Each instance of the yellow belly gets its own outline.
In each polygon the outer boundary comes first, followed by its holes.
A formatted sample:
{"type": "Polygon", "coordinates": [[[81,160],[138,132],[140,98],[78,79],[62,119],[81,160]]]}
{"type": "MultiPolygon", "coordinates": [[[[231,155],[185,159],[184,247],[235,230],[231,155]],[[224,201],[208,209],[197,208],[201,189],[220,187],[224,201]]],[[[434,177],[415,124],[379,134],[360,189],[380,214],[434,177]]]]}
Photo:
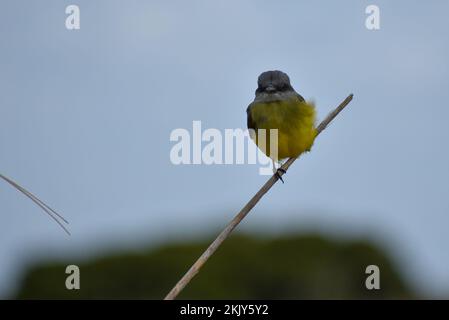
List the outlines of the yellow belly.
{"type": "Polygon", "coordinates": [[[259,148],[268,156],[276,161],[291,157],[297,157],[302,153],[311,149],[316,134],[315,123],[315,119],[316,115],[314,105],[307,102],[303,102],[293,97],[292,99],[280,101],[275,101],[267,103],[254,102],[250,106],[251,117],[257,129],[263,129],[267,130],[265,142],[255,136],[255,141],[259,148]],[[270,141],[269,129],[278,129],[277,155],[271,148],[275,148],[276,144],[270,141]]]}

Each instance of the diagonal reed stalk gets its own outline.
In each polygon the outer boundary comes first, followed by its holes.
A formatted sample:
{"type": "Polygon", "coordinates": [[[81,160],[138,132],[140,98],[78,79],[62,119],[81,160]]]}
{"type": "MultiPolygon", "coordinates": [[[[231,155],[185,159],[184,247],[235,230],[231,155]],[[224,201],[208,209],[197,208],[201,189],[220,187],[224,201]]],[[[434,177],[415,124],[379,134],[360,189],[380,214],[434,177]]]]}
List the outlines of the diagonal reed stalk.
{"type": "Polygon", "coordinates": [[[45,203],[38,198],[33,194],[21,186],[11,179],[1,174],[0,173],[0,178],[4,180],[31,200],[51,217],[69,236],[71,234],[65,225],[64,227],[64,223],[66,224],[70,223],[66,219],[45,203]]]}
{"type": "MultiPolygon", "coordinates": [[[[246,216],[250,211],[271,188],[289,168],[297,158],[290,158],[281,167],[284,171],[280,170],[268,180],[250,200],[241,210],[218,236],[209,246],[192,266],[167,295],[164,300],[174,300],[178,295],[199,271],[201,268],[236,227],[246,216]]],[[[340,112],[349,104],[353,97],[351,93],[344,101],[321,122],[317,128],[317,136],[321,133],[340,112]]]]}

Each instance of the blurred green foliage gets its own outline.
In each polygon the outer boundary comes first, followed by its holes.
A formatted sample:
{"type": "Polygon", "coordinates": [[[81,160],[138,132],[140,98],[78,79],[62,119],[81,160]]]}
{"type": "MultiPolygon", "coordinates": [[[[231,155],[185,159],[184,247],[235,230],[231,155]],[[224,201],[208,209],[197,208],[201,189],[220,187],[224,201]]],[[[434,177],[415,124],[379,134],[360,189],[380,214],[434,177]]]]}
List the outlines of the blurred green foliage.
{"type": "MultiPolygon", "coordinates": [[[[272,239],[235,235],[227,240],[180,295],[181,299],[344,299],[352,298],[363,299],[411,298],[415,297],[387,256],[378,248],[366,241],[336,241],[316,235],[288,236],[272,239]],[[380,268],[380,290],[367,290],[365,286],[365,268],[373,263],[380,268]]],[[[110,256],[88,262],[72,261],[45,264],[33,267],[26,273],[16,298],[25,299],[57,298],[62,299],[115,299],[119,298],[162,299],[208,245],[210,241],[168,245],[153,250],[129,253],[110,256]],[[65,267],[70,264],[79,265],[81,272],[81,290],[67,290],[65,286],[65,267]]]]}

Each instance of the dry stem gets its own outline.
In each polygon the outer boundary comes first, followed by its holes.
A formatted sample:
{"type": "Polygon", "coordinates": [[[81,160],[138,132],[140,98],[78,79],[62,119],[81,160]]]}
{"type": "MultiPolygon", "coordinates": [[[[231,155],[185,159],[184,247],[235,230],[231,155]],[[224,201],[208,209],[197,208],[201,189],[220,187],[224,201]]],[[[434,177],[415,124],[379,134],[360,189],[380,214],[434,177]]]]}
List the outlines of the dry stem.
{"type": "MultiPolygon", "coordinates": [[[[278,175],[273,175],[240,211],[226,227],[210,245],[206,250],[191,267],[167,295],[164,300],[174,300],[178,295],[199,271],[200,269],[241,221],[242,221],[249,212],[280,178],[284,174],[282,171],[278,171],[278,175]]],[[[317,128],[317,135],[319,135],[329,124],[349,103],[352,99],[354,95],[350,94],[342,103],[323,120],[317,128]]],[[[291,158],[281,167],[286,172],[297,158],[291,158]]]]}

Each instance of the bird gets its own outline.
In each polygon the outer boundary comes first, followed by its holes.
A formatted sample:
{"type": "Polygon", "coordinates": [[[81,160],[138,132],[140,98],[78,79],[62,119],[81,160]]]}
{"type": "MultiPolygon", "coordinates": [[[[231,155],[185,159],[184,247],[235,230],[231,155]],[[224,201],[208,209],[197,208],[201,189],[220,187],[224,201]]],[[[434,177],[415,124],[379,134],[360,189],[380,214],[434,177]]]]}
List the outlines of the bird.
{"type": "Polygon", "coordinates": [[[256,144],[260,150],[272,160],[273,166],[273,173],[283,182],[282,176],[279,172],[286,173],[280,166],[283,160],[293,157],[297,157],[303,153],[311,150],[315,138],[317,134],[316,127],[316,112],[314,103],[305,101],[303,97],[295,91],[290,82],[289,76],[284,72],[277,70],[262,72],[258,78],[254,101],[250,103],[247,109],[247,125],[251,138],[256,144]],[[277,128],[277,141],[270,141],[276,136],[269,133],[273,130],[277,128]],[[279,169],[274,165],[278,163],[279,169]]]}

